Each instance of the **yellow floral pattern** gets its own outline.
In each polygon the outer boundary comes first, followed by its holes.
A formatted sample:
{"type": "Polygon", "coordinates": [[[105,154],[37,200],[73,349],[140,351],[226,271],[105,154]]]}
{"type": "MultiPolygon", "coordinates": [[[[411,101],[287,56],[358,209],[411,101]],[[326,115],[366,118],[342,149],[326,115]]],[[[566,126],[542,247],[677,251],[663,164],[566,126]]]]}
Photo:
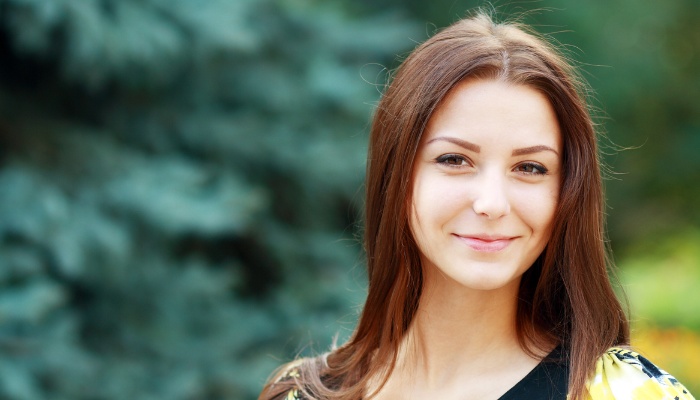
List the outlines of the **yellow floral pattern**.
{"type": "Polygon", "coordinates": [[[644,357],[633,351],[621,348],[610,348],[597,362],[594,377],[589,381],[588,388],[591,400],[692,400],[695,399],[686,388],[672,376],[657,367],[644,357]]]}
{"type": "Polygon", "coordinates": [[[301,398],[299,395],[298,389],[292,389],[288,394],[286,398],[286,400],[301,400],[301,398]]]}

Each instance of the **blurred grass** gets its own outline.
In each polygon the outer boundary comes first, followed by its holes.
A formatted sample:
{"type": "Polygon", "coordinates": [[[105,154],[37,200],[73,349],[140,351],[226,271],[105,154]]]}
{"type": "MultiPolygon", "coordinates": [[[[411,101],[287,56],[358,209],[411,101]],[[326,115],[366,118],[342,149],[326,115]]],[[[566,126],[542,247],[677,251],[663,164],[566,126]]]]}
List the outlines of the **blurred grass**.
{"type": "Polygon", "coordinates": [[[620,277],[630,302],[632,323],[632,345],[661,368],[672,374],[694,394],[700,394],[700,229],[690,229],[654,242],[639,243],[625,252],[620,263],[620,277]]]}

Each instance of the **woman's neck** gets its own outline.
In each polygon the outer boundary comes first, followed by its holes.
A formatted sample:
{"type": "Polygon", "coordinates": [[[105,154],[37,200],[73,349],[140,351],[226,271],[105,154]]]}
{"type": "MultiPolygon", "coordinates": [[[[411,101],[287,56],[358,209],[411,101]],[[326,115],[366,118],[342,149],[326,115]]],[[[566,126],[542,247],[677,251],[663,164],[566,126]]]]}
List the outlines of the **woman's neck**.
{"type": "MultiPolygon", "coordinates": [[[[506,287],[489,291],[470,290],[441,275],[439,279],[426,280],[432,284],[424,286],[417,312],[399,347],[396,364],[387,381],[374,399],[379,400],[400,398],[409,399],[431,398],[452,399],[497,399],[532,370],[546,353],[533,357],[522,348],[517,334],[516,321],[519,282],[515,281],[506,287]]],[[[369,389],[381,384],[378,375],[378,380],[370,381],[369,389]]]]}
{"type": "Polygon", "coordinates": [[[531,371],[546,353],[533,357],[522,348],[517,333],[516,322],[519,282],[515,281],[505,287],[495,290],[484,291],[468,289],[438,273],[439,278],[426,280],[432,284],[424,286],[417,312],[399,348],[396,366],[376,399],[380,400],[398,398],[414,399],[427,398],[456,399],[495,399],[499,397],[531,371]]]}
{"type": "Polygon", "coordinates": [[[404,366],[413,369],[415,373],[436,382],[448,379],[451,373],[462,375],[470,371],[462,371],[477,367],[482,370],[492,364],[496,367],[505,357],[512,357],[513,353],[522,351],[518,338],[516,325],[517,299],[519,282],[514,282],[510,285],[497,290],[483,291],[466,289],[450,282],[441,282],[441,284],[425,287],[420,300],[420,305],[402,346],[400,356],[405,362],[404,366]]]}

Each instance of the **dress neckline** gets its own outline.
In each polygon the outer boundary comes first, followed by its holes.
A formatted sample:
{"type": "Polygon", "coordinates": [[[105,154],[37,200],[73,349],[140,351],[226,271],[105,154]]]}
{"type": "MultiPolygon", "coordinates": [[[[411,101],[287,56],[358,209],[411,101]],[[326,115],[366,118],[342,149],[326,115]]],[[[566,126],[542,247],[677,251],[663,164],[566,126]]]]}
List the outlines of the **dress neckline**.
{"type": "Polygon", "coordinates": [[[568,390],[569,367],[561,345],[557,347],[552,351],[524,377],[499,398],[498,400],[536,399],[566,399],[568,390]]]}

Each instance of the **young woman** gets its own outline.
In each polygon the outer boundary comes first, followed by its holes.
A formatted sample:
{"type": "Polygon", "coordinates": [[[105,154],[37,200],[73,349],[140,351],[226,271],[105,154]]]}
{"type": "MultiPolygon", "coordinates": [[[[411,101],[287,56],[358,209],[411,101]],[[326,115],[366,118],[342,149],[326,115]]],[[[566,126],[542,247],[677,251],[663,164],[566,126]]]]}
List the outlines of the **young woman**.
{"type": "Polygon", "coordinates": [[[519,25],[494,23],[487,15],[479,14],[451,25],[418,47],[401,65],[378,106],[372,128],[367,168],[365,238],[369,280],[368,297],[356,330],[348,343],[323,356],[288,363],[265,387],[259,399],[437,399],[689,399],[693,398],[675,379],[629,349],[629,324],[609,282],[604,234],[604,205],[594,126],[587,111],[582,84],[569,64],[551,46],[519,25]]]}

